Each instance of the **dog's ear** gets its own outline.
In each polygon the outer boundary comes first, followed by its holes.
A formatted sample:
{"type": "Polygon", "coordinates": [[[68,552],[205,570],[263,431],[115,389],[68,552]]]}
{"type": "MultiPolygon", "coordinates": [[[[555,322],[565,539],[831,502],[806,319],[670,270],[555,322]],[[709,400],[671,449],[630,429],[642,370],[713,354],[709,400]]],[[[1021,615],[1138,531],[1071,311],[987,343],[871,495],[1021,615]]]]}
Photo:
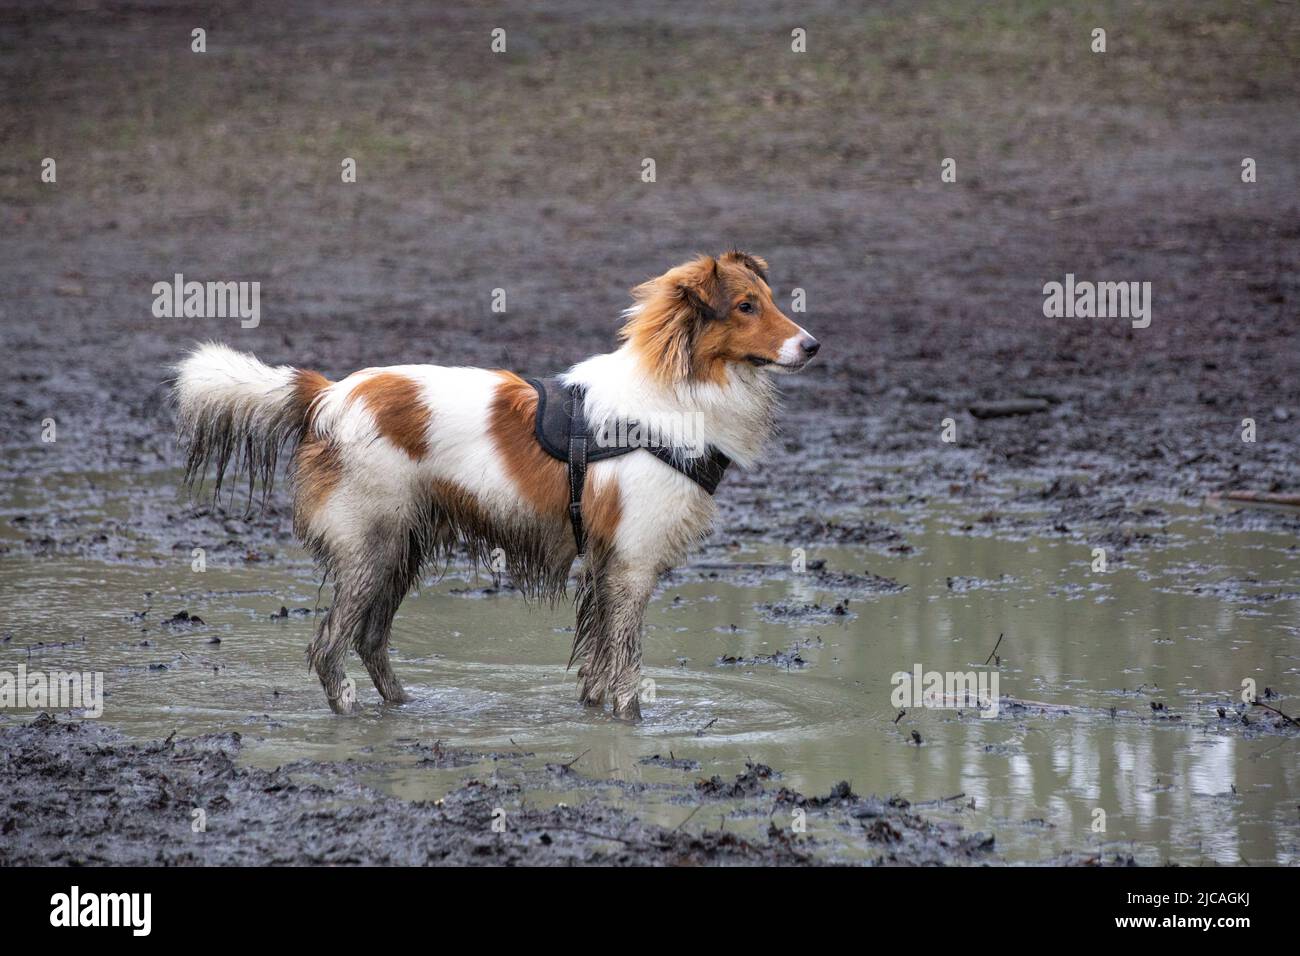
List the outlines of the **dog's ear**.
{"type": "Polygon", "coordinates": [[[768,263],[762,258],[737,249],[733,249],[722,256],[723,261],[739,264],[748,269],[765,282],[769,281],[767,275],[768,263]]]}
{"type": "Polygon", "coordinates": [[[636,304],[628,313],[628,319],[620,333],[643,357],[656,376],[665,382],[678,383],[688,380],[693,370],[694,346],[701,333],[709,324],[724,318],[728,314],[727,294],[718,261],[709,256],[702,256],[632,289],[636,304]]]}
{"type": "Polygon", "coordinates": [[[726,317],[726,301],[717,261],[709,255],[697,260],[678,280],[672,292],[677,299],[681,310],[693,325],[697,326],[726,317]]]}

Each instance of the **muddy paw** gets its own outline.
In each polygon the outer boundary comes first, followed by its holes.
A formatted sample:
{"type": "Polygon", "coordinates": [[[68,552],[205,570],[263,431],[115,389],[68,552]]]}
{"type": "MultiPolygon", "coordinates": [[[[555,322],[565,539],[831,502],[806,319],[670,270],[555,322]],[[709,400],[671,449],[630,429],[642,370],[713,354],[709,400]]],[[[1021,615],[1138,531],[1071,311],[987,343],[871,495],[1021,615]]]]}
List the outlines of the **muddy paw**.
{"type": "Polygon", "coordinates": [[[642,718],[639,699],[634,696],[627,701],[616,703],[613,712],[614,717],[621,720],[632,722],[640,722],[642,718]]]}
{"type": "Polygon", "coordinates": [[[327,694],[327,698],[334,713],[342,715],[352,715],[358,713],[362,708],[357,696],[355,680],[348,678],[343,681],[338,696],[327,694]]]}
{"type": "Polygon", "coordinates": [[[604,693],[597,690],[586,681],[580,671],[580,678],[578,686],[578,693],[579,699],[584,707],[599,709],[604,707],[604,693]]]}

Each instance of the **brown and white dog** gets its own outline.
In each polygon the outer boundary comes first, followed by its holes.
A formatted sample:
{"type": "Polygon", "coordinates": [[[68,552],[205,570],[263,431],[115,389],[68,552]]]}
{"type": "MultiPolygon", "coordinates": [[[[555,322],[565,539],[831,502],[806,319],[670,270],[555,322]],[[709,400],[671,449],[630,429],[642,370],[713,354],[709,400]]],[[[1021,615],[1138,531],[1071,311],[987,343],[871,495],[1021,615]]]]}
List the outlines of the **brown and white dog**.
{"type": "MultiPolygon", "coordinates": [[[[216,463],[216,492],[230,475],[244,471],[268,492],[281,448],[293,447],[294,530],[334,580],[334,599],[307,652],[333,710],[350,713],[358,704],[342,667],[348,647],[356,649],[383,699],[395,703],[407,699],[390,663],[387,644],[396,609],[424,570],[464,544],[477,562],[501,554],[515,583],[529,596],[562,596],[577,550],[569,524],[566,467],[546,453],[533,435],[538,394],[511,371],[418,365],[363,369],[335,383],[314,371],[269,366],[220,344],[198,346],[178,367],[174,388],[182,440],[188,444],[187,479],[193,485],[216,463]]],[[[696,442],[714,447],[742,466],[753,462],[772,429],[776,395],[767,373],[799,371],[818,350],[819,343],[775,306],[762,258],[734,251],[718,257],[701,256],[635,288],[618,350],[577,363],[561,379],[584,386],[590,426],[633,419],[662,434],[679,434],[686,419],[696,442]]],[[[618,718],[639,719],[642,617],[657,580],[708,532],[715,510],[712,497],[678,470],[640,451],[590,463],[582,498],[588,545],[577,597],[577,628],[570,666],[577,661],[581,701],[596,708],[609,699],[618,718]]]]}

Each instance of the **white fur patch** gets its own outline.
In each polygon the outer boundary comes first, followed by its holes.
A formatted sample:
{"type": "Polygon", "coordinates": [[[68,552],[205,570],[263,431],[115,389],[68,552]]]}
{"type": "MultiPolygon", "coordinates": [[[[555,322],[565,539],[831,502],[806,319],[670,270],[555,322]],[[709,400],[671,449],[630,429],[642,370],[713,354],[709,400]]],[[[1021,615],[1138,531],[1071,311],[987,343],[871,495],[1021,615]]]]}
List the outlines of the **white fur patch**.
{"type": "Polygon", "coordinates": [[[367,369],[329,387],[317,400],[315,430],[320,437],[332,437],[341,444],[349,494],[335,494],[323,512],[341,512],[324,517],[340,531],[356,525],[349,513],[361,508],[372,512],[376,520],[421,499],[416,493],[418,485],[441,479],[471,491],[488,512],[502,518],[515,516],[527,505],[508,475],[489,429],[490,408],[502,379],[494,372],[478,368],[407,365],[367,369]],[[373,416],[363,401],[347,400],[355,387],[379,373],[397,374],[417,382],[429,421],[426,436],[428,451],[418,463],[381,436],[373,416]]]}
{"type": "Polygon", "coordinates": [[[777,363],[784,366],[799,365],[805,362],[807,357],[802,349],[801,343],[808,338],[807,332],[800,328],[799,332],[789,337],[783,342],[778,354],[777,363]]]}
{"type": "Polygon", "coordinates": [[[194,415],[203,407],[226,409],[236,417],[270,414],[291,397],[295,370],[288,366],[270,367],[250,354],[239,352],[225,345],[210,342],[197,346],[177,367],[177,396],[183,415],[194,415]]]}
{"type": "Polygon", "coordinates": [[[699,445],[716,447],[742,466],[752,465],[770,433],[775,405],[775,393],[767,376],[747,366],[731,366],[726,384],[705,383],[672,387],[663,385],[646,371],[630,347],[626,346],[615,352],[596,356],[573,367],[560,378],[567,384],[582,384],[586,390],[586,413],[594,430],[605,422],[632,419],[661,434],[688,433],[699,445]]]}

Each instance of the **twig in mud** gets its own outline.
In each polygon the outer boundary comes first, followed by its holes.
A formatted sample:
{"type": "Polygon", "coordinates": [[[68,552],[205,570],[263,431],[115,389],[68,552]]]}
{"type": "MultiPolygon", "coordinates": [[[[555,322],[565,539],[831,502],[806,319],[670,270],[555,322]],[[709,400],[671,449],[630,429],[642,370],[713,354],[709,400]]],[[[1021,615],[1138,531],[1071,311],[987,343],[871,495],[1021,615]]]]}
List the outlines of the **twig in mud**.
{"type": "Polygon", "coordinates": [[[987,666],[996,653],[1004,637],[1004,633],[1000,633],[998,640],[995,645],[995,646],[986,660],[985,666],[987,666]]]}
{"type": "Polygon", "coordinates": [[[965,798],[966,794],[962,792],[952,796],[929,801],[918,802],[913,806],[935,806],[965,798]]]}
{"type": "Polygon", "coordinates": [[[1252,705],[1264,708],[1277,714],[1282,717],[1291,724],[1296,726],[1300,726],[1300,722],[1274,707],[1256,699],[1252,701],[1252,705]]]}
{"type": "Polygon", "coordinates": [[[674,828],[673,832],[679,831],[686,823],[690,821],[703,805],[704,804],[699,804],[692,810],[690,814],[674,828]]]}
{"type": "Polygon", "coordinates": [[[695,732],[695,737],[703,736],[705,732],[717,722],[718,718],[713,718],[706,724],[695,732]]]}
{"type": "Polygon", "coordinates": [[[1231,491],[1219,494],[1213,494],[1208,497],[1212,500],[1219,499],[1237,502],[1268,504],[1295,507],[1300,507],[1300,494],[1288,493],[1278,493],[1247,490],[1243,491],[1231,491]]]}
{"type": "Polygon", "coordinates": [[[1063,713],[1070,713],[1073,708],[1069,705],[1054,704],[1040,701],[1010,697],[1005,695],[1000,698],[1001,706],[1021,707],[1026,709],[1037,708],[1048,712],[1063,713]]]}
{"type": "Polygon", "coordinates": [[[905,709],[900,709],[899,713],[896,716],[892,722],[896,725],[902,717],[904,717],[907,713],[905,709]]]}
{"type": "Polygon", "coordinates": [[[581,828],[562,825],[550,825],[543,828],[578,833],[589,837],[619,842],[629,845],[647,846],[662,850],[667,850],[672,848],[667,844],[630,839],[618,836],[603,834],[581,828]]]}
{"type": "Polygon", "coordinates": [[[1031,414],[1048,410],[1051,406],[1047,400],[1026,398],[995,401],[977,402],[968,406],[968,410],[972,416],[979,419],[998,418],[1031,414]]]}
{"type": "Polygon", "coordinates": [[[53,649],[60,649],[86,643],[86,638],[83,636],[80,641],[42,642],[32,645],[26,645],[27,657],[30,659],[34,650],[41,651],[53,649]]]}
{"type": "Polygon", "coordinates": [[[1272,746],[1265,748],[1264,750],[1255,752],[1249,755],[1249,759],[1253,761],[1257,760],[1265,756],[1274,750],[1286,746],[1292,746],[1291,742],[1287,740],[1283,740],[1272,746]]]}
{"type": "Polygon", "coordinates": [[[572,761],[561,765],[564,770],[570,770],[572,766],[589,753],[590,753],[590,748],[574,758],[572,761]]]}

